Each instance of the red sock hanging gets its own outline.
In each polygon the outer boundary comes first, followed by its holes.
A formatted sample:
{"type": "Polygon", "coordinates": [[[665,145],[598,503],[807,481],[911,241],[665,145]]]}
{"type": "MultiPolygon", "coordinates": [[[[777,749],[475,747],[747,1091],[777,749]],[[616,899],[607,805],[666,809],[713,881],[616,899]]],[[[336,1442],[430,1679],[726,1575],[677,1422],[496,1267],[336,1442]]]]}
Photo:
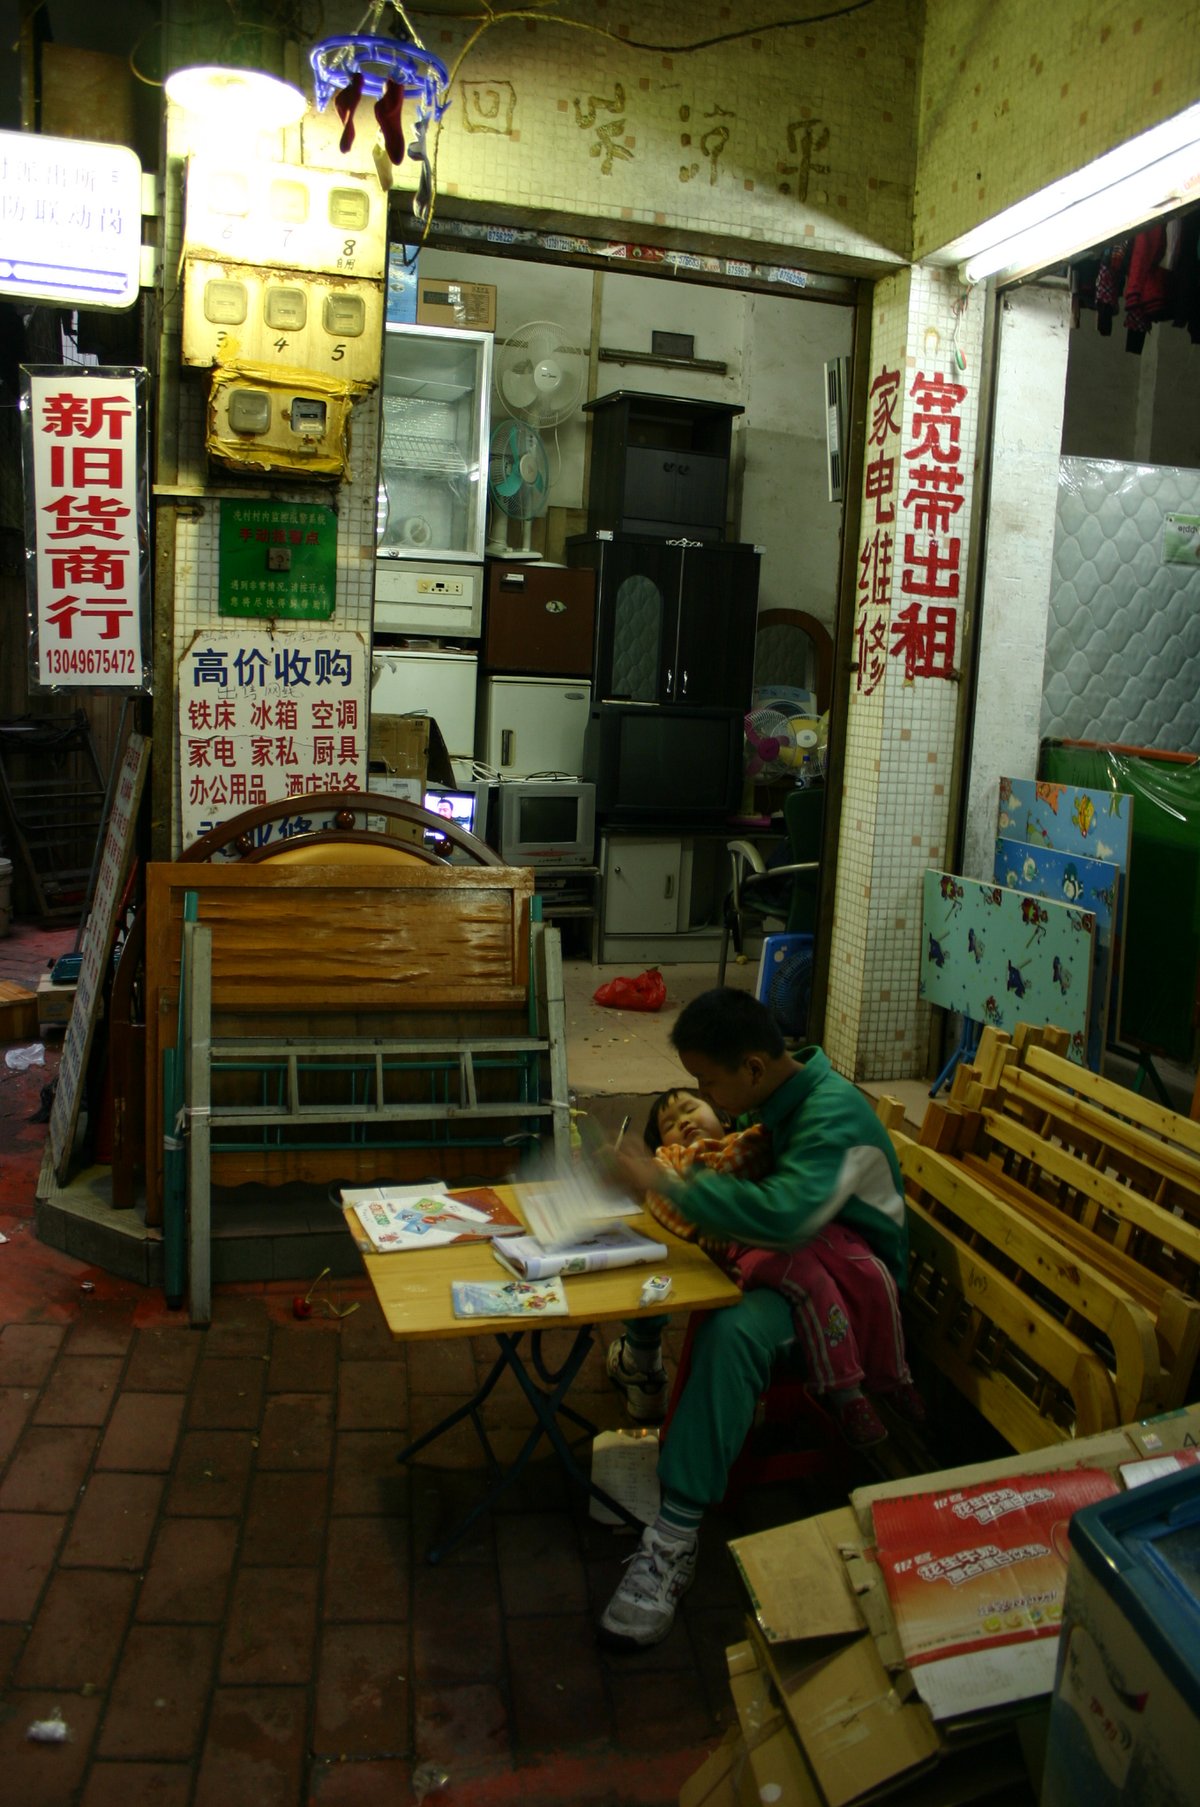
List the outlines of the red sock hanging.
{"type": "Polygon", "coordinates": [[[403,111],[404,91],[401,85],[389,79],[382,94],[375,104],[374,112],[381,131],[387,155],[394,166],[403,162],[405,152],[403,130],[403,111]]]}
{"type": "Polygon", "coordinates": [[[347,154],[353,145],[355,134],[355,113],[363,90],[363,74],[355,73],[346,87],[334,95],[334,104],[337,112],[343,123],[343,130],[339,143],[339,149],[342,154],[347,154]]]}

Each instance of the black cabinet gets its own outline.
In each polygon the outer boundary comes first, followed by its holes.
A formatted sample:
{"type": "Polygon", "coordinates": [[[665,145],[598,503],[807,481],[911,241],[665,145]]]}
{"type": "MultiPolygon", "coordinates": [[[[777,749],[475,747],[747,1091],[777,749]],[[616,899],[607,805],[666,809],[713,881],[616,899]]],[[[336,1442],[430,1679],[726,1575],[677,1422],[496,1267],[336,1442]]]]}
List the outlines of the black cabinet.
{"type": "Polygon", "coordinates": [[[753,545],[728,542],[709,544],[618,534],[575,536],[568,543],[568,563],[596,572],[596,627],[593,702],[621,700],[670,706],[720,707],[746,711],[751,701],[760,553],[753,545]]]}
{"type": "Polygon", "coordinates": [[[738,405],[619,391],[584,404],[592,416],[587,526],[589,534],[608,531],[720,541],[724,538],[733,418],[745,411],[738,405]]]}

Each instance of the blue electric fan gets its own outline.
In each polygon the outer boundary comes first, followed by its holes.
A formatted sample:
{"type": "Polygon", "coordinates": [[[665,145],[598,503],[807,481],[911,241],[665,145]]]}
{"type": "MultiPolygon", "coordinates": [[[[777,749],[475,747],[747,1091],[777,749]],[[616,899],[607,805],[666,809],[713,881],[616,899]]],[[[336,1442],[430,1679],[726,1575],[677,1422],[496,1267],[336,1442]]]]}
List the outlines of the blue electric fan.
{"type": "Polygon", "coordinates": [[[814,937],[805,933],[777,933],[764,937],[756,986],[756,996],[767,1008],[785,1040],[793,1043],[802,1042],[807,1035],[811,1002],[814,937]]]}

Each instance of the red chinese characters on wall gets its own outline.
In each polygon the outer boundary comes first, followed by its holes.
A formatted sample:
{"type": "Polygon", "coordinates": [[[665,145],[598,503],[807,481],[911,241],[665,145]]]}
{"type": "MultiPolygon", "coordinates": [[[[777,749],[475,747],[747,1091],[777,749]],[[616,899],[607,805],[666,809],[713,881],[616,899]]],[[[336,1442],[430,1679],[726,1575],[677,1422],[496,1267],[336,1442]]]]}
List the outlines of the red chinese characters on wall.
{"type": "Polygon", "coordinates": [[[144,374],[69,368],[28,372],[23,451],[30,471],[35,645],[31,670],[35,683],[49,687],[107,687],[134,690],[147,688],[141,652],[147,562],[142,555],[148,541],[144,476],[144,374]]]}
{"type": "Polygon", "coordinates": [[[901,437],[898,415],[900,399],[900,373],[883,367],[873,381],[869,393],[866,465],[864,484],[867,525],[860,552],[856,620],[857,660],[856,689],[866,697],[874,693],[886,669],[888,619],[892,584],[897,461],[901,437]]]}
{"type": "Polygon", "coordinates": [[[915,404],[911,419],[908,448],[903,453],[906,486],[901,503],[906,512],[899,589],[902,596],[915,598],[892,614],[890,656],[903,658],[906,679],[957,676],[955,662],[963,541],[956,522],[965,501],[960,436],[966,387],[939,374],[918,373],[908,394],[915,404]]]}

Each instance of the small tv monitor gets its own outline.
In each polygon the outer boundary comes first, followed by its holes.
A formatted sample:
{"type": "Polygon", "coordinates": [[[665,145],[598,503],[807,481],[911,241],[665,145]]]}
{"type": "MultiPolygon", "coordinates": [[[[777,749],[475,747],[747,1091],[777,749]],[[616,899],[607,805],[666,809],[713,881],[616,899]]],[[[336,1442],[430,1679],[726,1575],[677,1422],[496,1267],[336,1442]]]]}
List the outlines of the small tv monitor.
{"type": "Polygon", "coordinates": [[[584,774],[596,784],[597,813],[602,821],[638,823],[720,821],[737,807],[742,785],[743,717],[739,710],[605,701],[592,709],[585,735],[584,774]]]}
{"type": "Polygon", "coordinates": [[[498,793],[496,848],[506,865],[539,868],[592,866],[595,856],[595,786],[578,780],[545,778],[501,782],[498,793]]]}
{"type": "MultiPolygon", "coordinates": [[[[481,839],[486,839],[488,786],[484,783],[458,787],[426,787],[423,798],[423,807],[431,814],[442,816],[460,829],[481,839]]],[[[432,828],[426,828],[422,837],[425,847],[447,858],[459,858],[458,852],[448,840],[432,828]]]]}

